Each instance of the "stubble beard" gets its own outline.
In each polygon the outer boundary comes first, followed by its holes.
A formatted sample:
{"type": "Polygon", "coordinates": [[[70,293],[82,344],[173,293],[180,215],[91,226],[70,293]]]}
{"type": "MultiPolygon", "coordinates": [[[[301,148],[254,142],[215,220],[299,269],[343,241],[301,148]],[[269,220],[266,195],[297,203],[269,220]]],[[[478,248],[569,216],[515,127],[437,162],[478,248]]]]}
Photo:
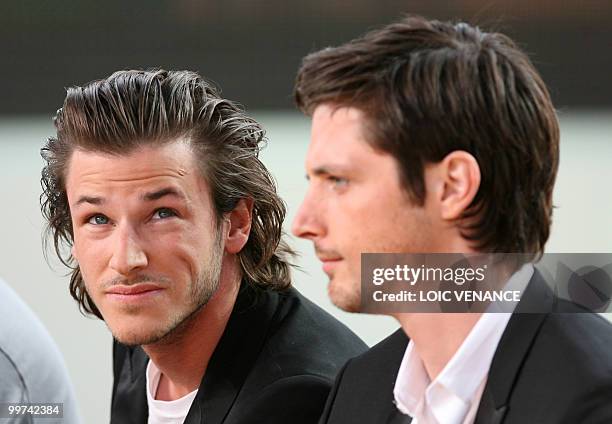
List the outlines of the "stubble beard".
{"type": "Polygon", "coordinates": [[[333,277],[329,282],[328,291],[328,295],[331,301],[339,308],[347,312],[354,313],[360,312],[361,308],[361,295],[360,286],[355,284],[351,281],[347,281],[343,282],[339,281],[333,281],[333,277]]]}

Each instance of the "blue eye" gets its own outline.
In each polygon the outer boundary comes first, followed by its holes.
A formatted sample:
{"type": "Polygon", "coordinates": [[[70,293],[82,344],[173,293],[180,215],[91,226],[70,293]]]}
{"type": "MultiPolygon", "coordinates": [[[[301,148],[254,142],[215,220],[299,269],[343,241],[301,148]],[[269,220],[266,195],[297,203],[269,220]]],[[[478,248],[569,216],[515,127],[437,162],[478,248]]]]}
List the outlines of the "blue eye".
{"type": "Polygon", "coordinates": [[[97,214],[90,217],[87,222],[90,224],[97,225],[105,225],[109,223],[109,219],[105,216],[100,214],[97,214]]]}
{"type": "Polygon", "coordinates": [[[172,209],[168,208],[160,208],[155,211],[155,212],[153,216],[154,219],[165,219],[170,218],[176,216],[176,214],[172,209]]]}
{"type": "Polygon", "coordinates": [[[344,178],[340,177],[332,176],[328,176],[328,180],[334,188],[339,188],[347,185],[348,184],[348,180],[344,178]]]}

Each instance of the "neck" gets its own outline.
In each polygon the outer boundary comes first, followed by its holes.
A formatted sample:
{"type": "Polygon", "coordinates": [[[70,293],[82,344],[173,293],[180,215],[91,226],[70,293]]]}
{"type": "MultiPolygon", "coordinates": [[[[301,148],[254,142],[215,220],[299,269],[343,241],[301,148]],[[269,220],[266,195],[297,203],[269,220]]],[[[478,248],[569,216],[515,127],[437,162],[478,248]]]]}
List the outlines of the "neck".
{"type": "Polygon", "coordinates": [[[482,314],[478,313],[407,313],[394,315],[400,323],[404,332],[409,336],[417,352],[423,363],[429,377],[432,381],[437,377],[460,347],[482,314]]]}
{"type": "Polygon", "coordinates": [[[236,300],[240,284],[240,273],[236,271],[232,272],[222,271],[218,288],[207,304],[198,311],[185,324],[181,325],[169,339],[156,344],[142,346],[149,357],[161,372],[161,376],[155,396],[157,400],[169,401],[178,399],[190,393],[198,388],[205,373],[209,361],[225,329],[236,300]]]}
{"type": "MultiPolygon", "coordinates": [[[[423,362],[424,366],[431,381],[435,379],[442,371],[467,337],[483,313],[399,313],[393,315],[399,322],[403,330],[413,342],[416,351],[423,362]]],[[[446,252],[477,253],[461,235],[456,227],[454,227],[454,235],[444,240],[443,248],[432,250],[432,252],[446,252]]],[[[495,265],[495,281],[505,281],[516,270],[504,263],[495,265]]]]}

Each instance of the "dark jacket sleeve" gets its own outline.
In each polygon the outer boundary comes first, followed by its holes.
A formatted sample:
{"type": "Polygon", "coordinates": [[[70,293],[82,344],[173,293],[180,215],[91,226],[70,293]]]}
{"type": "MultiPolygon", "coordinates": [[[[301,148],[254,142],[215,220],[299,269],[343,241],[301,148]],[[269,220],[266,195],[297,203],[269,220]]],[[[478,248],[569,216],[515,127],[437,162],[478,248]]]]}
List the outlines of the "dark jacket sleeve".
{"type": "Polygon", "coordinates": [[[323,413],[320,418],[319,424],[324,424],[328,423],[331,413],[333,405],[345,371],[351,361],[350,359],[342,368],[338,374],[336,378],[333,386],[330,392],[325,405],[323,413]]]}
{"type": "Polygon", "coordinates": [[[120,374],[126,355],[127,355],[126,348],[113,339],[113,385],[111,401],[111,409],[114,402],[116,389],[119,379],[120,374]]]}
{"type": "Polygon", "coordinates": [[[572,405],[571,416],[564,417],[563,423],[569,423],[579,422],[582,424],[607,424],[612,423],[612,377],[606,381],[602,381],[591,384],[590,389],[585,391],[577,401],[572,405]]]}
{"type": "Polygon", "coordinates": [[[263,423],[270,424],[316,424],[321,416],[323,406],[330,390],[330,382],[326,379],[311,375],[297,375],[278,380],[268,386],[257,396],[252,398],[248,403],[244,404],[237,410],[232,411],[232,419],[228,422],[244,424],[259,424],[263,423]]]}

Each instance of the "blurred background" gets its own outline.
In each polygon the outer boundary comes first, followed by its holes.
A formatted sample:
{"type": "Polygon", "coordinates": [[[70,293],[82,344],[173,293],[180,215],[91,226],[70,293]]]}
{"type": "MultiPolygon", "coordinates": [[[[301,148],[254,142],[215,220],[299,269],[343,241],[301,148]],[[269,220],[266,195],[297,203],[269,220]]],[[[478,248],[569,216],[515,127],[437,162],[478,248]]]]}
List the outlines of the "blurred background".
{"type": "MultiPolygon", "coordinates": [[[[508,34],[527,51],[548,85],[559,112],[562,134],[560,170],[554,196],[556,208],[552,235],[547,248],[549,252],[612,252],[612,168],[609,164],[612,154],[612,2],[605,0],[562,1],[546,0],[482,1],[478,0],[420,1],[252,1],[154,0],[54,2],[24,0],[0,5],[0,165],[0,277],[6,280],[39,316],[61,349],[73,381],[84,423],[108,423],[112,380],[110,335],[102,322],[81,316],[68,293],[66,272],[51,255],[49,266],[42,255],[41,236],[44,227],[38,205],[41,160],[38,152],[45,138],[53,134],[51,118],[62,103],[66,87],[101,78],[118,69],[155,67],[196,70],[222,87],[224,96],[242,103],[268,129],[269,143],[261,156],[277,179],[280,192],[288,206],[287,231],[306,187],[302,165],[309,137],[309,121],[294,110],[291,96],[294,77],[302,57],[309,52],[341,43],[411,12],[436,19],[465,21],[508,34]]],[[[336,310],[326,298],[326,279],[308,242],[290,240],[301,253],[302,270],[294,273],[296,284],[301,291],[343,321],[372,345],[397,328],[393,320],[381,317],[351,315],[336,310]]]]}

